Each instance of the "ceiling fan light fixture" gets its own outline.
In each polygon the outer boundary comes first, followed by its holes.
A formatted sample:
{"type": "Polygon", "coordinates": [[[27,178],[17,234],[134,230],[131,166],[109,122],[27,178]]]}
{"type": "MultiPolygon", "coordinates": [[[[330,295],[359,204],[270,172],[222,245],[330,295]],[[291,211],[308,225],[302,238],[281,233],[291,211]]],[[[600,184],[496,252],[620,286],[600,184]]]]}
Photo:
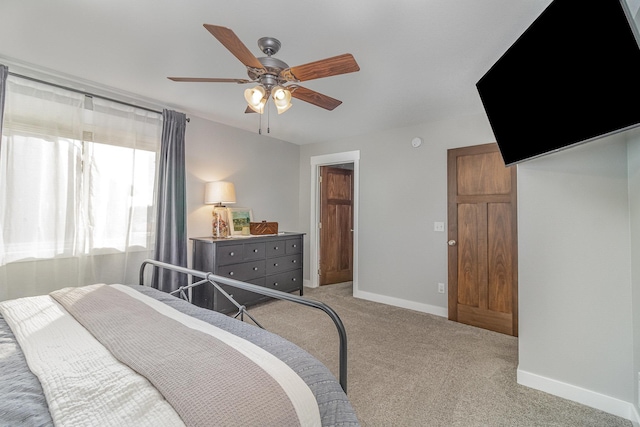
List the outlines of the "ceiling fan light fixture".
{"type": "Polygon", "coordinates": [[[281,86],[276,86],[272,91],[272,97],[276,106],[279,115],[286,111],[291,107],[291,91],[281,86]]]}
{"type": "Polygon", "coordinates": [[[255,83],[259,86],[245,90],[244,95],[248,106],[244,113],[253,111],[263,115],[269,97],[273,97],[278,113],[283,113],[291,107],[291,99],[293,90],[297,99],[331,111],[343,102],[309,89],[296,85],[300,82],[355,72],[361,69],[351,54],[347,53],[292,67],[283,61],[272,56],[279,52],[281,44],[278,40],[272,37],[264,37],[258,40],[258,46],[267,57],[256,58],[231,29],[216,25],[204,24],[205,29],[212,35],[232,54],[246,67],[249,79],[184,77],[168,77],[171,81],[182,82],[196,82],[255,83]],[[287,87],[282,85],[292,83],[287,87]]]}
{"type": "Polygon", "coordinates": [[[264,107],[267,101],[266,92],[264,88],[260,85],[253,88],[247,89],[245,90],[244,95],[246,101],[249,107],[254,111],[260,114],[264,113],[264,107]]]}

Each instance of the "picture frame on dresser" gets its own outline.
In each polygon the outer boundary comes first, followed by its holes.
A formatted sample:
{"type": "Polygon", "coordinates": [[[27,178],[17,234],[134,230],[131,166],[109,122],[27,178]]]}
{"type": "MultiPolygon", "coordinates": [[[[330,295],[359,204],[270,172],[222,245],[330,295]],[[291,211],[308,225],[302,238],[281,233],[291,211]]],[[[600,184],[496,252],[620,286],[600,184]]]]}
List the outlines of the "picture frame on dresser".
{"type": "Polygon", "coordinates": [[[252,209],[250,208],[232,207],[234,208],[227,208],[229,224],[229,236],[238,236],[242,235],[243,227],[250,227],[250,222],[253,221],[253,216],[252,209]]]}

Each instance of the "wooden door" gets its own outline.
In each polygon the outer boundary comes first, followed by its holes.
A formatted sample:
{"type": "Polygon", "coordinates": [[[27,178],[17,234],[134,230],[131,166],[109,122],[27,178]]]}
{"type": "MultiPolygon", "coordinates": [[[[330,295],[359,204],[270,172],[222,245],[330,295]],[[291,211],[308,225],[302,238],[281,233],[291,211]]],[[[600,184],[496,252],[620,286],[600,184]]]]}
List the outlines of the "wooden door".
{"type": "Polygon", "coordinates": [[[448,150],[448,207],[449,319],[514,336],[518,336],[517,289],[517,226],[516,167],[506,168],[495,143],[448,150]]]}
{"type": "Polygon", "coordinates": [[[319,284],[324,285],[345,282],[353,280],[353,170],[329,166],[321,166],[320,171],[320,235],[319,284]]]}

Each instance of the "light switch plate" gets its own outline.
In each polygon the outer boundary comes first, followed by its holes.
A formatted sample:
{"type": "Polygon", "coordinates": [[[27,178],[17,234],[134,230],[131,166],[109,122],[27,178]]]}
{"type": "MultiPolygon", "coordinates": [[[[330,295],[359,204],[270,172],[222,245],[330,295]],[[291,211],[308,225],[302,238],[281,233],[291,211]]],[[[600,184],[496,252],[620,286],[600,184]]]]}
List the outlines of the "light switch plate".
{"type": "Polygon", "coordinates": [[[444,222],[434,222],[434,231],[439,232],[443,232],[445,231],[445,227],[444,222]]]}

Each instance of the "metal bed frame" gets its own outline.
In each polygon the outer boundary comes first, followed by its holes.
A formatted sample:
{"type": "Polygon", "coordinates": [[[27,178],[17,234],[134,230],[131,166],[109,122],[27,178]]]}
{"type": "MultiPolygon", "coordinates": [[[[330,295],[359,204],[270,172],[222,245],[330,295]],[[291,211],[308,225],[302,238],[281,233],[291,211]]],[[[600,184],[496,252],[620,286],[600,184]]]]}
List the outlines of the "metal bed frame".
{"type": "Polygon", "coordinates": [[[154,260],[146,259],[140,266],[139,284],[144,286],[144,272],[147,265],[151,265],[157,268],[162,268],[204,279],[185,286],[181,286],[169,294],[176,295],[185,300],[191,302],[187,291],[196,286],[204,284],[211,284],[233,304],[237,307],[238,312],[233,316],[243,321],[245,314],[259,327],[265,329],[247,310],[245,306],[240,304],[218,284],[224,284],[232,287],[257,293],[268,297],[292,302],[321,310],[330,317],[336,327],[339,337],[339,383],[346,394],[347,390],[347,340],[345,328],[341,320],[335,311],[327,305],[323,303],[284,292],[216,275],[209,272],[198,271],[154,260]]]}

